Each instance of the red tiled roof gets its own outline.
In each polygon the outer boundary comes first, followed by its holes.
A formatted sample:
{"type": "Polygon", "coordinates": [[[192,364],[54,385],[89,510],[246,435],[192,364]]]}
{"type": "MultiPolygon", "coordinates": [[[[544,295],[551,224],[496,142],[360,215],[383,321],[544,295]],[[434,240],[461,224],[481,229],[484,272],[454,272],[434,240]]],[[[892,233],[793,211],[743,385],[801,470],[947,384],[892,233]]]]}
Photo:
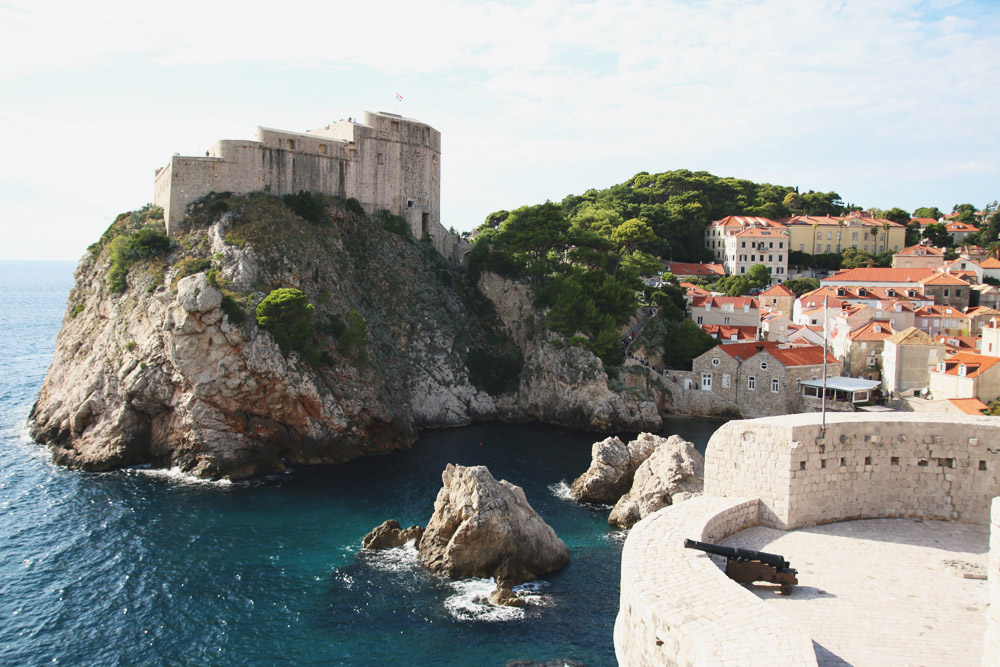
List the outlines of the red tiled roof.
{"type": "Polygon", "coordinates": [[[982,415],[989,407],[977,398],[967,398],[965,399],[946,399],[962,412],[971,415],[982,415]]]}
{"type": "Polygon", "coordinates": [[[754,225],[759,226],[779,228],[784,228],[784,225],[768,218],[757,216],[729,216],[712,222],[709,226],[720,226],[724,227],[731,226],[749,226],[754,225]]]}
{"type": "MultiPolygon", "coordinates": [[[[773,357],[785,366],[793,366],[822,365],[824,356],[824,349],[819,346],[804,346],[798,347],[773,350],[768,351],[773,357]]],[[[826,352],[826,358],[828,363],[835,363],[837,360],[830,354],[826,352]]]]}
{"type": "Polygon", "coordinates": [[[721,340],[731,340],[733,335],[737,335],[737,340],[756,340],[758,335],[758,327],[750,326],[722,325],[703,325],[700,326],[705,332],[721,340]]]}
{"type": "Polygon", "coordinates": [[[677,276],[725,276],[725,270],[721,264],[713,263],[695,263],[669,262],[667,265],[667,270],[677,276]]]}
{"type": "Polygon", "coordinates": [[[922,317],[968,317],[968,315],[956,307],[945,306],[936,304],[919,307],[915,312],[917,316],[922,317]]]}
{"type": "Polygon", "coordinates": [[[714,307],[720,307],[724,304],[732,304],[734,308],[743,309],[748,303],[751,309],[759,309],[759,303],[754,297],[737,297],[715,296],[695,296],[692,301],[692,307],[704,307],[707,303],[714,307]]]}
{"type": "Polygon", "coordinates": [[[955,221],[947,223],[946,228],[947,232],[974,232],[980,229],[970,224],[955,221]]]}
{"type": "Polygon", "coordinates": [[[722,350],[738,361],[745,361],[759,352],[763,350],[772,351],[778,349],[777,344],[771,341],[759,341],[751,343],[739,343],[720,346],[722,350]]]}
{"type": "MultiPolygon", "coordinates": [[[[943,373],[947,375],[958,376],[959,367],[964,364],[966,369],[965,377],[977,377],[1000,362],[1000,358],[982,355],[970,352],[958,352],[943,362],[945,366],[943,373]]],[[[942,372],[937,370],[936,365],[932,372],[942,372]]]]}
{"type": "Polygon", "coordinates": [[[822,280],[821,283],[835,284],[839,282],[848,281],[869,283],[873,284],[883,282],[899,283],[908,282],[915,283],[926,277],[933,275],[936,271],[932,268],[904,268],[862,267],[842,270],[835,274],[822,280]]]}
{"type": "Polygon", "coordinates": [[[921,218],[911,218],[911,222],[917,221],[921,226],[921,227],[925,227],[930,224],[937,224],[939,221],[933,218],[928,218],[925,217],[921,218]]]}
{"type": "Polygon", "coordinates": [[[760,296],[774,296],[778,297],[785,296],[793,296],[794,292],[782,284],[776,284],[760,294],[760,296]]]}
{"type": "Polygon", "coordinates": [[[977,337],[965,336],[959,336],[937,335],[934,340],[945,345],[947,350],[951,353],[962,351],[968,351],[975,352],[977,348],[977,343],[981,340],[977,337]]]}
{"type": "Polygon", "coordinates": [[[785,233],[782,229],[770,228],[765,229],[761,228],[752,227],[750,228],[744,229],[732,235],[734,237],[785,237],[785,233]]]}
{"type": "Polygon", "coordinates": [[[1000,260],[994,257],[990,257],[980,262],[980,267],[986,269],[995,269],[1000,268],[1000,260]]]}
{"type": "Polygon", "coordinates": [[[943,257],[944,253],[944,249],[922,244],[917,244],[903,249],[894,254],[898,256],[939,256],[943,257]]]}
{"type": "Polygon", "coordinates": [[[961,279],[954,274],[944,273],[935,273],[937,274],[926,276],[918,281],[925,286],[931,285],[938,286],[947,286],[951,285],[960,286],[969,286],[968,282],[961,279]]]}
{"type": "Polygon", "coordinates": [[[878,320],[867,323],[850,334],[849,337],[855,341],[881,341],[895,333],[889,321],[876,321],[878,320]]]}

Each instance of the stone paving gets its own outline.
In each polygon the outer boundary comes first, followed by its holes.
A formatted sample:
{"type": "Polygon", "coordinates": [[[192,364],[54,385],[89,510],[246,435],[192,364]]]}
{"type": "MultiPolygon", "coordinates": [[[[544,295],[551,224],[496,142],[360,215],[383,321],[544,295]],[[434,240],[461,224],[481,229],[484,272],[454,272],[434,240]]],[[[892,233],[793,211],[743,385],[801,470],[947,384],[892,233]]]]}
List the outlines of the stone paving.
{"type": "Polygon", "coordinates": [[[819,665],[906,665],[977,666],[981,664],[988,594],[986,580],[966,577],[985,576],[989,538],[988,527],[961,523],[899,519],[878,519],[840,522],[786,532],[757,525],[719,541],[723,544],[782,554],[798,572],[799,584],[790,597],[781,597],[773,584],[755,584],[751,589],[771,607],[787,615],[812,637],[819,665]]]}

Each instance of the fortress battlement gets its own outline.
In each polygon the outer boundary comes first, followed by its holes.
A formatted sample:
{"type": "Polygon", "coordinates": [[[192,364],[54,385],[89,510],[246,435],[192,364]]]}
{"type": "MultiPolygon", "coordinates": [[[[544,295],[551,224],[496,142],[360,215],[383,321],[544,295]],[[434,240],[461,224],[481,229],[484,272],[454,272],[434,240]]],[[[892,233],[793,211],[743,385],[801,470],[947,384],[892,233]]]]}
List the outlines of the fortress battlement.
{"type": "Polygon", "coordinates": [[[440,221],[440,133],[426,124],[394,114],[365,112],[361,121],[343,120],[304,133],[258,127],[256,140],[221,140],[214,143],[203,156],[173,156],[166,166],[156,170],[154,180],[154,203],[163,207],[167,233],[172,236],[181,232],[189,204],[212,192],[242,194],[265,189],[276,195],[292,194],[302,190],[358,200],[368,213],[386,210],[405,219],[414,237],[430,241],[441,254],[453,260],[461,259],[462,243],[446,231],[440,221]]]}

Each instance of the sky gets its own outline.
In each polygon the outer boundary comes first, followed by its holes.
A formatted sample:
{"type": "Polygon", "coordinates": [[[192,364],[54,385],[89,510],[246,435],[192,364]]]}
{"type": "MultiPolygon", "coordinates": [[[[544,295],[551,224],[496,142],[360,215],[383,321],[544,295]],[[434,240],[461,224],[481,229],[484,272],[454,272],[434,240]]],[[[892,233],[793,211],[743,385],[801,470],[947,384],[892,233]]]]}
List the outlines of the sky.
{"type": "Polygon", "coordinates": [[[257,125],[301,132],[367,111],[391,111],[427,123],[442,133],[442,224],[460,231],[474,229],[490,212],[545,202],[622,182],[637,173],[687,169],[838,194],[847,202],[877,208],[936,206],[945,211],[965,201],[979,207],[1000,198],[1000,0],[622,0],[511,2],[441,0],[362,2],[288,0],[274,4],[179,0],[169,2],[0,0],[0,245],[0,259],[78,259],[118,214],[152,201],[153,172],[174,154],[199,155],[218,139],[255,139],[257,125]]]}

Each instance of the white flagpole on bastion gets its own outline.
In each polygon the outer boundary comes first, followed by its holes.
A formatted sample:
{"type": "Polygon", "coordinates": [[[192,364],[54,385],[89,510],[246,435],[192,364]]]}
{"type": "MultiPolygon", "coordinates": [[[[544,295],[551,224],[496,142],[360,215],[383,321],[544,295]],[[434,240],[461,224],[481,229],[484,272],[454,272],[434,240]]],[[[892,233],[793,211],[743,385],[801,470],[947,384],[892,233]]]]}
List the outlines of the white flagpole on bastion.
{"type": "Polygon", "coordinates": [[[827,374],[827,337],[828,315],[828,295],[824,295],[824,316],[822,353],[823,357],[823,370],[822,374],[823,384],[821,402],[821,412],[822,418],[821,435],[825,440],[826,420],[826,412],[825,408],[826,396],[827,374]]]}

